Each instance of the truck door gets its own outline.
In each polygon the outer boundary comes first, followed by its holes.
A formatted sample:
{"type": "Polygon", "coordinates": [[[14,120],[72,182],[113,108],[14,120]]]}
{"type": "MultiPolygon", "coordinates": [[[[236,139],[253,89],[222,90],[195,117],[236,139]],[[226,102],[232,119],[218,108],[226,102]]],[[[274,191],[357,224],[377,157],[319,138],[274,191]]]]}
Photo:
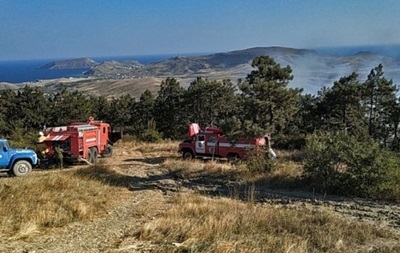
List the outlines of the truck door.
{"type": "Polygon", "coordinates": [[[3,168],[7,167],[7,166],[9,162],[9,156],[7,150],[8,147],[3,144],[5,143],[0,143],[0,168],[3,168]]]}
{"type": "Polygon", "coordinates": [[[205,136],[203,135],[197,135],[196,138],[195,146],[195,150],[196,154],[205,154],[205,136]]]}
{"type": "Polygon", "coordinates": [[[208,135],[207,138],[207,153],[209,153],[211,155],[218,155],[218,146],[215,144],[217,144],[218,136],[213,134],[214,135],[208,135]]]}

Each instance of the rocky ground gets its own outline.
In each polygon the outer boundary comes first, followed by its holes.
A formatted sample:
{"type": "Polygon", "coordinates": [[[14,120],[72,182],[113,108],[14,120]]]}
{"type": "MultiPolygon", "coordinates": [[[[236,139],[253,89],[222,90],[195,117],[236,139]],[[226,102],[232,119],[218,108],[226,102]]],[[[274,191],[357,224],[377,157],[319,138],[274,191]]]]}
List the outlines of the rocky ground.
{"type": "MultiPolygon", "coordinates": [[[[221,195],[228,194],[223,190],[236,182],[216,181],[211,184],[204,181],[193,181],[176,177],[158,164],[159,160],[155,159],[148,159],[139,152],[135,153],[135,158],[123,151],[115,149],[116,156],[106,161],[115,169],[131,179],[124,194],[120,196],[120,205],[109,211],[107,216],[87,222],[77,222],[61,228],[54,229],[48,233],[31,237],[24,240],[0,237],[0,252],[58,253],[77,252],[151,252],[155,249],[160,249],[148,242],[138,240],[136,236],[144,224],[152,220],[170,208],[172,198],[181,191],[201,191],[202,194],[221,195]]],[[[400,205],[391,203],[327,196],[283,190],[255,189],[257,198],[256,205],[263,205],[272,204],[292,208],[307,208],[314,210],[326,208],[338,213],[344,217],[362,222],[368,222],[380,227],[386,227],[400,234],[400,205]]]]}

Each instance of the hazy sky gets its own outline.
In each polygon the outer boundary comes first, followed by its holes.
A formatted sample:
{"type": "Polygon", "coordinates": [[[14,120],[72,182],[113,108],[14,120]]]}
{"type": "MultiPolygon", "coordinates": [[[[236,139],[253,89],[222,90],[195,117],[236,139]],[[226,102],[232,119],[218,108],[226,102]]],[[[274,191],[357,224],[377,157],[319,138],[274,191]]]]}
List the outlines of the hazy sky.
{"type": "Polygon", "coordinates": [[[298,48],[384,44],[400,44],[400,0],[394,0],[207,0],[0,0],[0,60],[86,57],[136,55],[224,52],[259,46],[284,46],[298,48]]]}

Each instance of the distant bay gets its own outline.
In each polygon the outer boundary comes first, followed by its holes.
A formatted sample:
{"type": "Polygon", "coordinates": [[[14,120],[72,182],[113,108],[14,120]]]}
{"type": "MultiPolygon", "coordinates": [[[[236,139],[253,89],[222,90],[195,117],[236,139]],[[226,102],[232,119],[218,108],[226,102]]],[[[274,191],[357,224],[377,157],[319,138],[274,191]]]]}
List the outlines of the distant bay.
{"type": "MultiPolygon", "coordinates": [[[[30,60],[8,61],[0,61],[0,82],[5,82],[17,84],[27,82],[34,82],[41,80],[74,77],[84,77],[83,73],[88,69],[63,69],[57,70],[39,69],[40,67],[53,61],[56,59],[43,59],[41,60],[30,60]]],[[[94,61],[101,62],[114,60],[117,61],[122,61],[135,60],[142,64],[148,64],[168,59],[176,55],[148,55],[144,56],[129,56],[107,57],[91,57],[94,61]]]]}

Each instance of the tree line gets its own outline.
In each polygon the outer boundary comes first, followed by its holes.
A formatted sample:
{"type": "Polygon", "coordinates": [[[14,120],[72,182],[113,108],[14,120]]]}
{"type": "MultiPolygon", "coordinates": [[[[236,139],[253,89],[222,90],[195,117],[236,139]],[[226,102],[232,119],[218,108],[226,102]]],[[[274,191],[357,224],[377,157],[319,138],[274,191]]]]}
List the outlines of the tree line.
{"type": "Polygon", "coordinates": [[[387,147],[398,150],[400,146],[399,138],[400,106],[398,95],[398,86],[384,77],[383,67],[381,64],[372,69],[364,82],[359,81],[358,74],[354,72],[335,81],[331,87],[323,87],[316,95],[302,94],[302,89],[287,87],[293,78],[291,66],[282,67],[269,56],[260,56],[253,59],[252,64],[253,70],[244,78],[235,83],[230,80],[216,81],[198,77],[185,90],[174,77],[167,78],[163,81],[156,97],[148,89],[137,99],[127,94],[117,98],[107,99],[103,96],[89,96],[81,92],[68,90],[64,87],[52,95],[45,94],[40,88],[27,85],[20,91],[5,90],[1,92],[0,107],[0,133],[5,137],[10,137],[17,131],[29,132],[37,131],[45,126],[65,125],[75,121],[86,121],[89,115],[109,123],[114,127],[123,129],[124,133],[147,140],[154,140],[162,138],[180,139],[185,137],[188,123],[196,122],[203,126],[221,126],[227,134],[233,136],[245,135],[253,136],[268,132],[273,132],[276,145],[288,148],[296,148],[303,145],[306,136],[317,131],[343,131],[350,135],[367,136],[387,147]]]}

